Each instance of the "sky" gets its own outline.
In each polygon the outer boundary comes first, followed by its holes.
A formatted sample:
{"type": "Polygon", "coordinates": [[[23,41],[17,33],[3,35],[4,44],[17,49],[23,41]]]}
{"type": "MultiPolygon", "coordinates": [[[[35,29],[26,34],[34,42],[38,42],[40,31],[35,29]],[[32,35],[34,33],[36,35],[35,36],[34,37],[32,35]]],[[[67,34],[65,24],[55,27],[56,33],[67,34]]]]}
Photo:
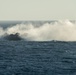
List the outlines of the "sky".
{"type": "Polygon", "coordinates": [[[64,20],[62,19],[76,20],[76,0],[0,0],[0,20],[64,20]]]}

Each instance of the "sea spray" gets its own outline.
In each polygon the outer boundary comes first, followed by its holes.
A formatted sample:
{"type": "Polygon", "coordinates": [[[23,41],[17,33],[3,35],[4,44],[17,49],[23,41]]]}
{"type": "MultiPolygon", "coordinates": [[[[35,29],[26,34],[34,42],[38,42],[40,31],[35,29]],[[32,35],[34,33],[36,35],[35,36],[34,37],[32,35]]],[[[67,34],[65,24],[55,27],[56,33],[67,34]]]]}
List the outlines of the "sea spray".
{"type": "Polygon", "coordinates": [[[76,23],[74,23],[68,20],[63,21],[59,20],[60,21],[56,21],[53,23],[48,23],[48,22],[42,25],[36,26],[30,23],[31,24],[25,24],[21,23],[23,24],[18,24],[14,26],[10,27],[9,27],[4,30],[0,27],[0,31],[1,35],[0,36],[4,35],[4,33],[11,34],[19,33],[21,35],[19,36],[27,40],[32,41],[50,41],[54,40],[61,41],[76,41],[76,23]]]}
{"type": "Polygon", "coordinates": [[[5,33],[5,32],[1,26],[0,28],[0,37],[2,37],[5,33]]]}

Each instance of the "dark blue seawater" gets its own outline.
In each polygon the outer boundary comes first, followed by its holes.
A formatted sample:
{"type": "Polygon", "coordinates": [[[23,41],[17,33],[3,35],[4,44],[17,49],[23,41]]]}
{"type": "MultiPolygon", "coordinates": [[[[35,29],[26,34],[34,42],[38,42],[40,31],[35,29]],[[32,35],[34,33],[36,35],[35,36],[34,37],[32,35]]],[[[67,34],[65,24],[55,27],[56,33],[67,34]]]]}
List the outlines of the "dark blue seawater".
{"type": "MultiPolygon", "coordinates": [[[[0,39],[0,75],[76,75],[76,42],[71,42],[73,41],[68,42],[67,40],[67,42],[59,41],[33,41],[19,40],[17,41],[2,39],[2,36],[0,39]]],[[[14,26],[14,25],[22,23],[23,22],[16,22],[18,21],[12,22],[14,21],[5,22],[1,21],[3,22],[0,22],[0,26],[3,27],[4,30],[9,27],[14,26]]],[[[35,25],[35,23],[38,27],[38,25],[42,25],[46,23],[47,23],[47,20],[46,22],[42,22],[38,21],[39,22],[32,22],[34,21],[30,22],[31,21],[27,22],[26,20],[25,24],[27,24],[31,23],[35,25]]],[[[0,31],[0,35],[2,32],[3,31],[0,31]]],[[[49,24],[50,22],[50,21],[48,22],[49,24]]]]}
{"type": "Polygon", "coordinates": [[[0,41],[0,75],[76,75],[76,42],[56,42],[52,41],[48,42],[36,42],[30,41],[32,42],[28,41],[0,41]]]}

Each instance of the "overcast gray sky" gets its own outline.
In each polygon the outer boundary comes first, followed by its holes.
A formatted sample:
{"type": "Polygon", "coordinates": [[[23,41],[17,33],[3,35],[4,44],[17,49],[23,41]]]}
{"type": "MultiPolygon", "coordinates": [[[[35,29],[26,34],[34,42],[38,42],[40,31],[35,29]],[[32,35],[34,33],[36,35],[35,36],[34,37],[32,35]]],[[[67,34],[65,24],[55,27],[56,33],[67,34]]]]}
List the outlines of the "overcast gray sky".
{"type": "Polygon", "coordinates": [[[76,0],[0,0],[0,20],[55,20],[59,19],[57,20],[64,19],[69,19],[73,20],[76,19],[76,0]]]}

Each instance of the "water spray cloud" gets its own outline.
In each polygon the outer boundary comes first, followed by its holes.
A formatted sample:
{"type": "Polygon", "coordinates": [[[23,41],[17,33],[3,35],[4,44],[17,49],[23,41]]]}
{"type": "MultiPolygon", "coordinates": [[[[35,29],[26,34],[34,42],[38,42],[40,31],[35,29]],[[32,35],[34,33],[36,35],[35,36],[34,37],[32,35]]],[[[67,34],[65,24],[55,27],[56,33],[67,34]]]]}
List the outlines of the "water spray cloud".
{"type": "Polygon", "coordinates": [[[36,27],[34,25],[30,24],[29,25],[23,24],[18,24],[14,26],[10,27],[9,27],[5,30],[3,30],[0,26],[0,33],[2,33],[0,36],[5,33],[12,34],[19,33],[21,37],[27,40],[32,41],[49,41],[53,40],[64,41],[76,41],[76,23],[73,23],[67,20],[65,21],[59,21],[52,23],[48,24],[50,23],[46,23],[43,25],[36,27]]]}

